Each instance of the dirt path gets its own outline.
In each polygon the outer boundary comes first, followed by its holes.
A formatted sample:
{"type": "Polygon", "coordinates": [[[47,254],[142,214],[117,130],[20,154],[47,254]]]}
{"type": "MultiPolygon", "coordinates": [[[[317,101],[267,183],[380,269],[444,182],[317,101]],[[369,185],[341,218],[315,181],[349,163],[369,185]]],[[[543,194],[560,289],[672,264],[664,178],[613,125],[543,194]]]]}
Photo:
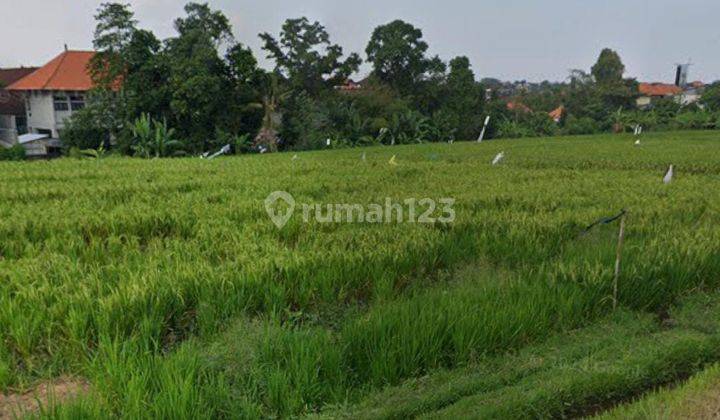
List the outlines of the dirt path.
{"type": "Polygon", "coordinates": [[[36,412],[42,407],[46,407],[51,403],[64,402],[75,398],[80,395],[88,393],[89,388],[88,384],[84,381],[74,378],[62,377],[53,381],[40,384],[33,390],[23,394],[10,394],[8,395],[0,394],[0,419],[12,419],[25,412],[36,412]]]}

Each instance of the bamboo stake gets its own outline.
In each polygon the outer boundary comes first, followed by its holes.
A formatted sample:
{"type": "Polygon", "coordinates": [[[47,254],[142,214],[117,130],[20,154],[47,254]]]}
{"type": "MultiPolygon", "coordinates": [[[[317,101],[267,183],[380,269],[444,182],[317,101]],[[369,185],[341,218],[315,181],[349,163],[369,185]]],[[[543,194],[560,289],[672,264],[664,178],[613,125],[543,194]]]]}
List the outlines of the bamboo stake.
{"type": "Polygon", "coordinates": [[[623,214],[620,221],[620,228],[619,232],[615,266],[613,289],[613,310],[617,309],[618,301],[618,290],[620,271],[621,267],[622,251],[624,242],[626,219],[626,214],[623,214]]]}

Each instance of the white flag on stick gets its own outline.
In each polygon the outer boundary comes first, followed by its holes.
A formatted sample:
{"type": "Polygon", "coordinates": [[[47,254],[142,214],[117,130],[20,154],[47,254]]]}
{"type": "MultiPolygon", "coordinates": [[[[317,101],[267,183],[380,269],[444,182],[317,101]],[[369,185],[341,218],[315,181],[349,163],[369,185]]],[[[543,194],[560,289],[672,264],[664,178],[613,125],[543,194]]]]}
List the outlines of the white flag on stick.
{"type": "Polygon", "coordinates": [[[485,133],[488,125],[490,121],[490,116],[488,115],[485,120],[484,123],[481,133],[478,139],[478,143],[482,142],[484,139],[485,133]]]}

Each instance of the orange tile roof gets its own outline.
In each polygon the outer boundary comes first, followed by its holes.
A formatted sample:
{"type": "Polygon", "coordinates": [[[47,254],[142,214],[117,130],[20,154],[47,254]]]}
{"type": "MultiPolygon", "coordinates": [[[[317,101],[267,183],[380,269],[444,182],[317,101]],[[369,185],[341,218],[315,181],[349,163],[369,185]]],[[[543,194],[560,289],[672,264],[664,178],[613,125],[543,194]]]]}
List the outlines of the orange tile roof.
{"type": "Polygon", "coordinates": [[[559,107],[552,111],[548,114],[553,120],[557,122],[561,120],[564,115],[565,111],[565,107],[563,106],[559,106],[559,107]]]}
{"type": "Polygon", "coordinates": [[[648,96],[671,96],[680,94],[684,91],[679,87],[671,84],[655,83],[640,83],[638,88],[641,95],[648,96]]]}
{"type": "Polygon", "coordinates": [[[95,53],[91,51],[66,51],[61,54],[45,65],[37,70],[12,84],[7,88],[10,90],[53,90],[86,91],[92,89],[93,85],[88,69],[88,65],[95,53]]]}

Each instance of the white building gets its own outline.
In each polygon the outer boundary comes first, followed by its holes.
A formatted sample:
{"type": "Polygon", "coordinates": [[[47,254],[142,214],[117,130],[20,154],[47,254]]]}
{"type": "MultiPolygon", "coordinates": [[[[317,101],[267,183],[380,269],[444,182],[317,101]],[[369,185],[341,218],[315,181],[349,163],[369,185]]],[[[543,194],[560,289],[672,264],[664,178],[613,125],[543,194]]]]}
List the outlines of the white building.
{"type": "Polygon", "coordinates": [[[93,85],[88,69],[89,64],[95,53],[88,51],[70,51],[66,50],[47,64],[10,85],[7,90],[21,93],[24,98],[28,133],[47,136],[45,138],[29,137],[34,139],[24,143],[29,156],[51,155],[59,152],[60,144],[59,140],[66,121],[75,111],[82,109],[85,105],[85,98],[88,91],[92,89],[93,85]]]}

